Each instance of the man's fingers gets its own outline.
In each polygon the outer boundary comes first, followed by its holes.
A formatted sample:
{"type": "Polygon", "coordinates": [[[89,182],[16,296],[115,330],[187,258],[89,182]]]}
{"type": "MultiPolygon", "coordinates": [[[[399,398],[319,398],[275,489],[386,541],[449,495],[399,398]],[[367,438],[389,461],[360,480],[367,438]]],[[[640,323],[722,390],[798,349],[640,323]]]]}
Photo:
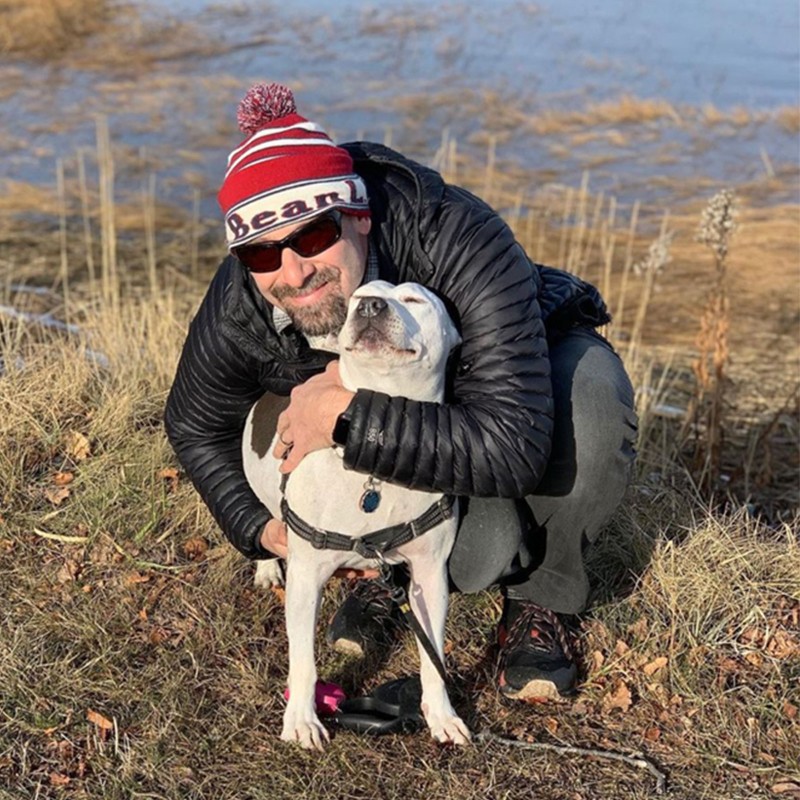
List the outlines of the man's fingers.
{"type": "Polygon", "coordinates": [[[279,469],[281,473],[286,474],[291,472],[299,463],[303,455],[298,448],[292,447],[285,456],[276,456],[283,459],[279,469]]]}
{"type": "Polygon", "coordinates": [[[333,573],[335,577],[350,579],[371,579],[378,578],[380,574],[379,571],[369,569],[363,570],[359,570],[352,568],[340,568],[333,573]]]}
{"type": "Polygon", "coordinates": [[[283,440],[279,439],[275,444],[272,453],[273,457],[277,459],[285,459],[292,448],[292,444],[284,442],[283,440]]]}

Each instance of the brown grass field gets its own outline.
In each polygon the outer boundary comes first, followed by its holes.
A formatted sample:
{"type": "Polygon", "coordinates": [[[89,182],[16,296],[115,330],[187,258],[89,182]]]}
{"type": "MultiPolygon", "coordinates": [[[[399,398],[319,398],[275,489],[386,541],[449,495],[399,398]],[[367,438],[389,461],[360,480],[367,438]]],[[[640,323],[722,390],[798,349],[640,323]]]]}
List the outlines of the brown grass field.
{"type": "MultiPolygon", "coordinates": [[[[595,589],[591,605],[575,627],[583,684],[571,702],[531,705],[503,702],[495,689],[494,627],[501,607],[497,591],[453,597],[446,638],[455,705],[474,732],[491,732],[530,749],[485,737],[466,749],[440,748],[424,734],[369,739],[338,733],[324,755],[310,754],[279,742],[287,648],[280,595],[254,589],[251,566],[226,543],[177,464],[163,433],[162,411],[189,320],[223,251],[221,224],[186,209],[157,205],[153,193],[124,195],[108,181],[122,148],[104,139],[102,127],[89,178],[81,182],[74,154],[64,153],[60,180],[51,186],[6,185],[0,203],[0,675],[0,798],[259,800],[281,798],[415,798],[584,800],[657,797],[654,773],[616,759],[535,747],[545,745],[642,756],[666,776],[667,798],[727,800],[800,798],[800,520],[798,514],[800,207],[763,199],[796,191],[796,174],[734,187],[738,211],[722,280],[711,249],[696,240],[701,216],[715,188],[663,208],[617,214],[613,199],[576,186],[521,202],[521,180],[495,162],[493,148],[483,164],[452,151],[437,156],[440,168],[498,206],[532,257],[573,270],[601,286],[616,319],[606,332],[622,354],[634,381],[641,424],[638,470],[629,495],[590,554],[595,589]],[[725,343],[720,381],[701,384],[697,364],[714,356],[700,323],[721,284],[730,306],[713,321],[725,343]],[[648,248],[662,231],[671,234],[660,257],[648,248]],[[720,413],[707,414],[716,397],[720,413]]],[[[395,648],[359,663],[318,644],[319,673],[354,695],[418,668],[416,650],[409,634],[395,648]]],[[[674,110],[657,101],[643,109],[632,98],[593,110],[605,120],[645,114],[671,117],[674,110]]],[[[591,134],[589,120],[553,117],[542,123],[591,134]]],[[[338,582],[327,589],[324,620],[347,588],[338,582]]],[[[68,3],[40,4],[63,18],[68,3]]],[[[5,3],[14,14],[37,4],[5,3]]]]}

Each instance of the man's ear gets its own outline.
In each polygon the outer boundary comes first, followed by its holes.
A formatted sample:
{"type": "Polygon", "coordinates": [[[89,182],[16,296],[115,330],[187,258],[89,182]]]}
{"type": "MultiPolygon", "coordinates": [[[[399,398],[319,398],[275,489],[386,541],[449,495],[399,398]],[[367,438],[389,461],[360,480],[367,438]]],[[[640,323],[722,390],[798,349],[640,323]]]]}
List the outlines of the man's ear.
{"type": "Polygon", "coordinates": [[[367,236],[371,229],[372,221],[371,216],[354,216],[353,219],[355,227],[355,231],[360,235],[367,236]]]}

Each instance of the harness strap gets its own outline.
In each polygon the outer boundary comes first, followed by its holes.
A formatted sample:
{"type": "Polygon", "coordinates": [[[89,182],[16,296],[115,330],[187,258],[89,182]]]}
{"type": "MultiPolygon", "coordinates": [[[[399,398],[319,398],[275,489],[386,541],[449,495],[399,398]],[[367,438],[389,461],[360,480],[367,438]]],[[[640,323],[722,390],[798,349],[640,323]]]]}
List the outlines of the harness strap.
{"type": "Polygon", "coordinates": [[[414,520],[375,531],[360,537],[347,536],[341,533],[319,529],[308,524],[292,510],[284,496],[281,501],[281,512],[284,522],[301,538],[307,541],[316,549],[329,549],[345,551],[355,551],[364,558],[377,559],[386,552],[394,549],[420,536],[437,525],[453,516],[454,496],[445,495],[414,520]]]}

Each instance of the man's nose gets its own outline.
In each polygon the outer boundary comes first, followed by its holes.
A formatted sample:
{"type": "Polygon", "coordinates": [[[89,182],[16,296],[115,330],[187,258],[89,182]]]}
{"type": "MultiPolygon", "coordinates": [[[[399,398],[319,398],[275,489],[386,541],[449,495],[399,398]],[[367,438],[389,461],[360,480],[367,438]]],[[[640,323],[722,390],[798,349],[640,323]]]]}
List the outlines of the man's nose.
{"type": "Polygon", "coordinates": [[[356,312],[358,316],[366,318],[372,318],[377,317],[386,311],[387,307],[387,303],[383,298],[372,296],[368,296],[360,299],[356,308],[356,312]]]}
{"type": "Polygon", "coordinates": [[[302,287],[308,278],[315,270],[312,262],[301,257],[290,248],[287,247],[282,250],[281,257],[281,277],[283,282],[293,287],[298,288],[302,287]]]}

